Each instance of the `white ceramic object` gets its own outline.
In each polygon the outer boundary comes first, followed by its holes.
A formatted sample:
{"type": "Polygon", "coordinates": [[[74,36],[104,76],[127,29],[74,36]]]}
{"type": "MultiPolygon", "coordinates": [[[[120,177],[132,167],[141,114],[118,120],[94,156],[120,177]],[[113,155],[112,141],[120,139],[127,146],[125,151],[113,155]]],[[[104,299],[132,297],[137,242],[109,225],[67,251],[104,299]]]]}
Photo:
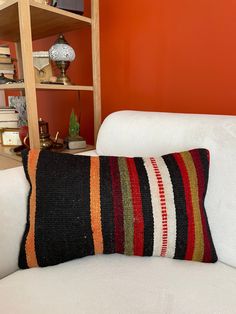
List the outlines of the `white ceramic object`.
{"type": "Polygon", "coordinates": [[[55,44],[50,48],[49,52],[49,56],[52,61],[67,61],[72,62],[75,58],[75,52],[73,48],[67,44],[55,44]]]}

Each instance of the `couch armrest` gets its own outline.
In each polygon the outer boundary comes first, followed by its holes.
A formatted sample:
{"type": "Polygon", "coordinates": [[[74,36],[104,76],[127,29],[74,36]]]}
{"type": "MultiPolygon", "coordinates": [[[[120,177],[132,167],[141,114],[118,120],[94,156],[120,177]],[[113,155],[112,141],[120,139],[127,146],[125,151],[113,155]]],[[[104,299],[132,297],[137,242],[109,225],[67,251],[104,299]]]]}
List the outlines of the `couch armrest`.
{"type": "Polygon", "coordinates": [[[0,195],[0,278],[18,270],[18,256],[21,239],[24,231],[26,220],[27,196],[29,188],[29,185],[25,177],[23,167],[9,169],[0,171],[0,180],[1,184],[0,195]]]}
{"type": "MultiPolygon", "coordinates": [[[[0,279],[7,275],[14,272],[18,269],[18,256],[22,237],[25,227],[27,215],[27,199],[29,188],[29,184],[25,177],[23,167],[9,169],[0,171],[0,180],[1,184],[0,195],[0,279]]],[[[96,156],[96,150],[84,152],[80,155],[87,155],[96,156]]]]}

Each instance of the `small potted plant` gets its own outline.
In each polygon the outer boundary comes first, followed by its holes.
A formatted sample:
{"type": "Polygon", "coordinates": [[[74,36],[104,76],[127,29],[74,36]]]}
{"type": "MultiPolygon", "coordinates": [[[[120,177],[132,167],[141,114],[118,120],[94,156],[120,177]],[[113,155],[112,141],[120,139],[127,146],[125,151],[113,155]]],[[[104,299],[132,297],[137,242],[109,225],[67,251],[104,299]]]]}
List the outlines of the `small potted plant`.
{"type": "Polygon", "coordinates": [[[68,148],[71,149],[78,149],[85,148],[86,146],[86,142],[83,137],[82,138],[79,134],[80,129],[80,125],[77,119],[77,117],[74,111],[74,109],[72,109],[69,122],[69,135],[67,139],[68,143],[68,148]]]}

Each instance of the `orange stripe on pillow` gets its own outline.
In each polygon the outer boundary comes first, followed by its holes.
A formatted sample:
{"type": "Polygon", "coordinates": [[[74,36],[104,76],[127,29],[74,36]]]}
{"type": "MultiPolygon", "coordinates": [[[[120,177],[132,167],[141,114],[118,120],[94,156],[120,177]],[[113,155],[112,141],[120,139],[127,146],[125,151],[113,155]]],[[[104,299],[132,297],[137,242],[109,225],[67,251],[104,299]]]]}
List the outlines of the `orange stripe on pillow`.
{"type": "Polygon", "coordinates": [[[94,248],[94,253],[97,254],[102,254],[103,252],[103,237],[102,233],[101,214],[100,188],[100,162],[99,158],[93,157],[91,157],[90,172],[90,204],[91,212],[90,210],[91,216],[91,224],[93,236],[94,248]]]}
{"type": "Polygon", "coordinates": [[[31,184],[31,192],[29,202],[29,220],[30,226],[28,234],[26,240],[25,248],[28,267],[37,267],[38,265],[35,248],[35,228],[36,206],[36,179],[37,165],[40,151],[35,149],[30,151],[28,157],[28,173],[30,178],[31,184]]]}

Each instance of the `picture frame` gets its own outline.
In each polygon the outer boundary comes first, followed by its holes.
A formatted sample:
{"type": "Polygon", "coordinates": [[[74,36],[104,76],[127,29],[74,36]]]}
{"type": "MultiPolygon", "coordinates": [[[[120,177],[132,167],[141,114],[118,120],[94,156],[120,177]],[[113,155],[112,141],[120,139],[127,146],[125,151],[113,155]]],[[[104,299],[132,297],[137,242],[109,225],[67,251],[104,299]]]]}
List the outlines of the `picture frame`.
{"type": "Polygon", "coordinates": [[[28,124],[27,115],[26,103],[26,99],[25,96],[8,96],[8,103],[10,108],[14,108],[19,114],[18,121],[18,125],[16,126],[20,127],[28,124]]]}
{"type": "Polygon", "coordinates": [[[10,147],[14,146],[18,146],[22,144],[19,135],[19,128],[3,128],[5,129],[0,129],[0,131],[1,145],[4,146],[10,147]]]}

